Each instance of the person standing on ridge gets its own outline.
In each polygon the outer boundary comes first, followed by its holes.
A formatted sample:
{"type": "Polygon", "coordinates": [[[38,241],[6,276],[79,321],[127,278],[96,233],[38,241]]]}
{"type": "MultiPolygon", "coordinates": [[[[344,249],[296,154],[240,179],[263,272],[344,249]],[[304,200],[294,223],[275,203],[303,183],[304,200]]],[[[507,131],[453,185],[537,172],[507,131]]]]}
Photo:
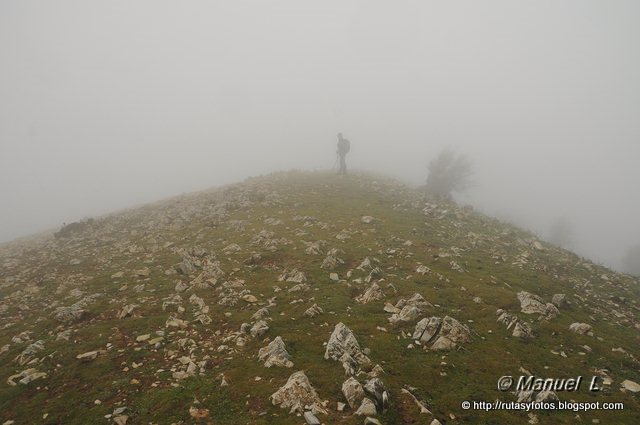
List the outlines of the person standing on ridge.
{"type": "Polygon", "coordinates": [[[346,155],[350,150],[350,141],[343,137],[342,133],[338,133],[337,153],[338,157],[339,165],[338,173],[344,176],[347,172],[346,161],[346,155]]]}

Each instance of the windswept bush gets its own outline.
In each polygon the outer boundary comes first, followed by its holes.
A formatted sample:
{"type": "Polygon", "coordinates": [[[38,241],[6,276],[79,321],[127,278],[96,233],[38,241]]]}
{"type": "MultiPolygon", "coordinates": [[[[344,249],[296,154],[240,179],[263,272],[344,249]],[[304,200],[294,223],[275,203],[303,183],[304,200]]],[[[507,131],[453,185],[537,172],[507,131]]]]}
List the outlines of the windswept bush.
{"type": "Polygon", "coordinates": [[[473,173],[472,163],[466,156],[459,154],[447,149],[441,152],[435,159],[430,162],[428,169],[428,176],[426,186],[426,193],[428,196],[449,199],[453,192],[461,192],[468,188],[471,182],[471,177],[473,173]]]}

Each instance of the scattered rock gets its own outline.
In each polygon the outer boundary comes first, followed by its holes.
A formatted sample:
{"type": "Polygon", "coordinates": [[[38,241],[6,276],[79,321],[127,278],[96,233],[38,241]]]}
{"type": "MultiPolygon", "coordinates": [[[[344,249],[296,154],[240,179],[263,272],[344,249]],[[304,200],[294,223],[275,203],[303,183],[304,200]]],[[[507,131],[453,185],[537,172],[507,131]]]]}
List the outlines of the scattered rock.
{"type": "Polygon", "coordinates": [[[640,392],[640,384],[630,380],[625,380],[621,382],[621,388],[627,391],[631,392],[636,393],[640,392]]]}
{"type": "Polygon", "coordinates": [[[420,410],[420,414],[432,414],[432,412],[427,408],[425,403],[419,400],[418,399],[414,394],[407,389],[403,388],[401,392],[408,395],[414,402],[418,407],[420,410]]]}
{"type": "Polygon", "coordinates": [[[532,338],[534,337],[533,332],[529,324],[524,322],[519,321],[515,324],[512,336],[522,338],[532,338]]]}
{"type": "Polygon", "coordinates": [[[208,417],[210,413],[208,409],[202,409],[191,406],[189,410],[189,413],[192,418],[197,420],[204,419],[208,417]]]}
{"type": "Polygon", "coordinates": [[[413,305],[407,305],[402,308],[399,313],[394,314],[388,319],[391,324],[395,324],[401,322],[408,322],[416,320],[422,312],[419,308],[413,305]]]}
{"type": "Polygon", "coordinates": [[[307,281],[307,279],[304,273],[295,269],[287,270],[279,276],[278,281],[284,281],[298,283],[303,283],[307,281]]]}
{"type": "Polygon", "coordinates": [[[240,246],[237,244],[233,243],[228,245],[222,250],[226,255],[231,254],[239,252],[242,250],[240,246]]]}
{"type": "Polygon", "coordinates": [[[584,323],[580,323],[576,322],[577,323],[573,323],[569,326],[569,330],[575,333],[582,335],[586,334],[593,335],[592,330],[592,326],[588,324],[584,323]]]}
{"type": "Polygon", "coordinates": [[[87,312],[77,304],[75,304],[68,307],[57,307],[55,315],[55,319],[60,322],[68,324],[73,322],[77,322],[83,318],[87,312]]]}
{"type": "Polygon", "coordinates": [[[73,332],[73,330],[71,329],[67,329],[57,334],[56,339],[56,341],[64,340],[65,341],[69,341],[70,338],[73,332]]]}
{"type": "Polygon", "coordinates": [[[534,240],[532,244],[532,245],[536,250],[543,251],[544,249],[543,245],[538,241],[536,240],[534,240]]]}
{"type": "Polygon", "coordinates": [[[150,339],[151,335],[149,334],[144,334],[136,337],[136,342],[144,342],[150,339]]]}
{"type": "Polygon", "coordinates": [[[190,275],[195,273],[196,269],[189,259],[185,258],[184,258],[181,263],[177,264],[175,268],[178,273],[185,275],[190,275]]]}
{"type": "Polygon", "coordinates": [[[90,351],[76,356],[77,359],[83,361],[89,361],[94,360],[98,357],[99,351],[90,351]]]}
{"type": "Polygon", "coordinates": [[[310,285],[305,283],[302,283],[295,285],[287,290],[289,293],[298,292],[305,292],[310,290],[310,285]]]}
{"type": "Polygon", "coordinates": [[[308,425],[321,425],[321,423],[317,417],[310,411],[305,411],[303,416],[308,425]]]}
{"type": "Polygon", "coordinates": [[[44,372],[39,372],[34,368],[29,368],[16,375],[12,375],[7,379],[7,383],[12,386],[16,386],[18,384],[14,381],[19,378],[19,383],[25,385],[29,383],[38,379],[42,379],[47,377],[47,374],[44,372]]]}
{"type": "Polygon", "coordinates": [[[384,294],[381,289],[377,283],[373,283],[364,293],[356,298],[356,301],[363,304],[383,299],[385,295],[384,294]]]}
{"type": "Polygon", "coordinates": [[[496,313],[498,317],[497,321],[506,325],[508,331],[509,330],[513,329],[512,336],[516,337],[525,338],[533,338],[534,336],[533,332],[530,325],[526,322],[522,321],[516,316],[509,313],[502,309],[498,309],[496,313]]]}
{"type": "Polygon", "coordinates": [[[118,319],[123,319],[131,315],[134,310],[134,309],[138,306],[134,304],[129,304],[124,306],[122,310],[117,314],[118,319]]]}
{"type": "Polygon", "coordinates": [[[44,350],[44,340],[38,340],[25,348],[20,355],[19,355],[13,360],[21,366],[22,366],[32,361],[36,356],[40,352],[44,350]]]}
{"type": "Polygon", "coordinates": [[[242,300],[243,300],[248,303],[255,303],[259,300],[253,295],[251,294],[247,294],[242,296],[242,300]]]}
{"type": "Polygon", "coordinates": [[[308,317],[315,317],[323,313],[324,313],[323,309],[316,304],[314,304],[304,312],[304,315],[308,317]]]}
{"type": "Polygon", "coordinates": [[[268,332],[269,328],[268,324],[263,320],[259,320],[261,321],[258,321],[251,327],[250,332],[251,336],[255,338],[260,337],[267,333],[268,332]]]}
{"type": "Polygon", "coordinates": [[[126,415],[119,415],[114,417],[114,423],[117,425],[126,425],[126,424],[128,420],[128,416],[126,415]]]}
{"type": "Polygon", "coordinates": [[[175,291],[179,293],[184,292],[188,289],[189,289],[189,286],[183,282],[178,280],[174,289],[175,291]]]}
{"type": "Polygon", "coordinates": [[[552,302],[558,309],[566,307],[568,303],[565,294],[554,294],[552,298],[552,302]]]}
{"type": "Polygon", "coordinates": [[[258,310],[252,315],[252,319],[257,320],[265,319],[265,318],[269,317],[269,315],[270,313],[268,308],[267,307],[263,307],[258,310]]]}
{"type": "Polygon", "coordinates": [[[184,320],[173,317],[170,317],[165,323],[165,327],[176,327],[182,329],[186,329],[188,326],[188,322],[184,321],[184,320]]]}
{"type": "Polygon", "coordinates": [[[422,265],[418,265],[417,269],[416,267],[416,272],[419,274],[424,275],[430,273],[431,271],[429,267],[422,265]]]}
{"type": "Polygon", "coordinates": [[[345,262],[337,256],[343,251],[334,248],[330,250],[326,257],[323,261],[320,267],[326,270],[332,270],[345,262]]]}
{"type": "Polygon", "coordinates": [[[133,272],[134,277],[141,278],[146,278],[150,276],[150,270],[149,268],[145,268],[143,269],[137,270],[133,272]]]}

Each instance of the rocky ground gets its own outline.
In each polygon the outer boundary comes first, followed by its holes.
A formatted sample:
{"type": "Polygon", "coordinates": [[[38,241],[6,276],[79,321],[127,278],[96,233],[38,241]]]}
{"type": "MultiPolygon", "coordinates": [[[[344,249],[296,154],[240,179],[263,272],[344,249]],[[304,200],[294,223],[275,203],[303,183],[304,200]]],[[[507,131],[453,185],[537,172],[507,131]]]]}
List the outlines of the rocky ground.
{"type": "Polygon", "coordinates": [[[290,172],[253,179],[216,190],[188,195],[66,227],[57,237],[45,235],[0,246],[0,424],[180,424],[318,424],[593,423],[640,424],[640,309],[638,280],[606,269],[544,242],[526,232],[456,205],[427,201],[410,188],[381,177],[360,175],[343,178],[329,174],[290,172]],[[625,411],[557,412],[474,411],[461,409],[461,401],[555,400],[625,402],[625,411]],[[604,389],[600,392],[498,392],[497,381],[502,375],[549,377],[599,376],[604,389]]]}

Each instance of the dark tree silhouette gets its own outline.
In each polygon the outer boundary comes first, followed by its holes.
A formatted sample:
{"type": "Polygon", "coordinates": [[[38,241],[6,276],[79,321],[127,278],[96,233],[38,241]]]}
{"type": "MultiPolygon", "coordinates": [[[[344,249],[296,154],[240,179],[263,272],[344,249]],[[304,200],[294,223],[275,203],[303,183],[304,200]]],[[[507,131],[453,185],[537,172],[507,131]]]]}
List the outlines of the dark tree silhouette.
{"type": "Polygon", "coordinates": [[[431,161],[428,167],[428,176],[426,184],[426,194],[429,196],[450,199],[453,192],[462,192],[470,186],[473,169],[471,161],[464,155],[454,153],[452,150],[446,149],[441,152],[435,159],[431,161]]]}

